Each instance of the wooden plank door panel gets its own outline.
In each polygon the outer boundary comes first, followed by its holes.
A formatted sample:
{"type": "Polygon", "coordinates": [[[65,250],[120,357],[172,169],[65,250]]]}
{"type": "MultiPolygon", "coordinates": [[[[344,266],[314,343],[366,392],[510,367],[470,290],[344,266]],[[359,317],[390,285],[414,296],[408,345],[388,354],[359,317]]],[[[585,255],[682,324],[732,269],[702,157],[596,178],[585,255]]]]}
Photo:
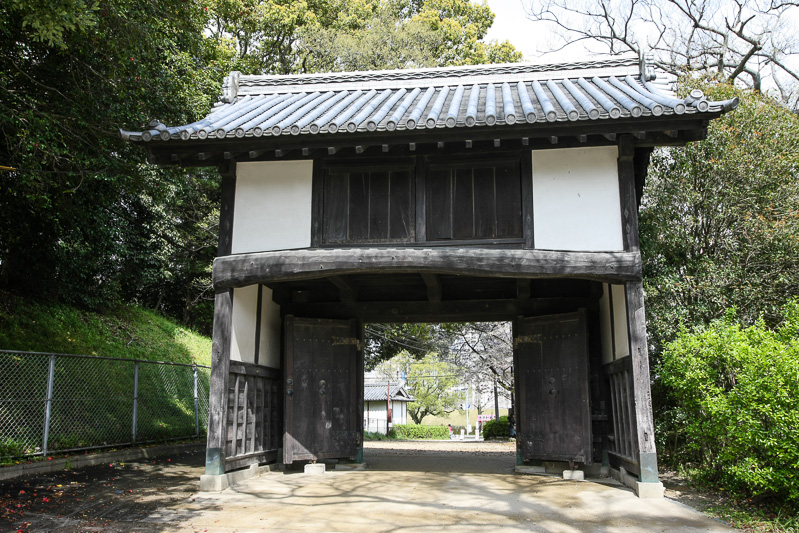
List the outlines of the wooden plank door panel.
{"type": "Polygon", "coordinates": [[[517,395],[517,448],[523,461],[539,460],[574,461],[590,464],[592,459],[591,448],[591,423],[590,419],[587,336],[585,310],[576,313],[517,319],[514,323],[514,358],[517,395]]]}
{"type": "Polygon", "coordinates": [[[305,319],[288,316],[285,320],[286,335],[285,372],[286,403],[285,408],[284,462],[289,463],[300,460],[315,460],[333,458],[356,458],[362,437],[361,428],[361,417],[358,413],[358,395],[362,393],[362,376],[358,377],[358,370],[361,366],[357,343],[360,339],[360,329],[356,320],[333,320],[305,319]]]}

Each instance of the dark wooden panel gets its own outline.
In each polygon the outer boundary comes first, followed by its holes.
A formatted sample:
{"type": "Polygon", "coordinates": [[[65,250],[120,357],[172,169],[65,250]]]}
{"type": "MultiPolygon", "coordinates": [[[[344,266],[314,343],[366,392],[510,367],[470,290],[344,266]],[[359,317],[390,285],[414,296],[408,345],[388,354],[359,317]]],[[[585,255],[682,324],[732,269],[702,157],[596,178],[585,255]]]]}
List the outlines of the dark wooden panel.
{"type": "Polygon", "coordinates": [[[347,241],[362,241],[369,239],[370,224],[369,215],[370,185],[369,174],[356,172],[349,175],[349,181],[348,212],[349,220],[347,241]]]}
{"type": "Polygon", "coordinates": [[[367,215],[369,220],[369,240],[371,241],[388,239],[389,233],[389,172],[377,171],[371,173],[369,179],[369,198],[368,211],[367,215]]]}
{"type": "Polygon", "coordinates": [[[497,237],[497,218],[500,213],[505,210],[505,205],[498,204],[495,188],[494,168],[481,166],[474,169],[474,238],[492,238],[497,237]]]}
{"type": "Polygon", "coordinates": [[[455,170],[455,176],[453,181],[452,208],[452,236],[456,239],[468,239],[474,237],[474,194],[473,173],[471,168],[459,168],[455,170]]]}
{"type": "Polygon", "coordinates": [[[355,322],[351,320],[321,320],[286,317],[286,335],[287,339],[285,356],[286,418],[284,441],[284,462],[289,463],[300,460],[317,460],[327,458],[355,458],[360,441],[361,415],[354,416],[358,403],[351,392],[357,385],[358,354],[353,339],[355,322]]]}
{"type": "Polygon", "coordinates": [[[220,475],[225,473],[225,453],[227,433],[229,368],[230,362],[230,344],[232,325],[233,289],[216,291],[214,308],[212,356],[212,364],[209,388],[209,415],[206,460],[206,474],[213,475],[220,475]]]}
{"type": "Polygon", "coordinates": [[[497,166],[495,170],[496,190],[496,238],[505,238],[522,237],[522,192],[520,175],[518,166],[504,166],[497,166]]]}
{"type": "Polygon", "coordinates": [[[517,402],[518,451],[524,461],[541,460],[572,460],[588,464],[592,462],[592,446],[585,309],[578,312],[562,315],[519,319],[514,323],[515,369],[519,398],[517,402]]]}
{"type": "Polygon", "coordinates": [[[389,210],[389,238],[392,240],[404,240],[411,239],[414,234],[414,210],[412,207],[412,189],[411,174],[409,171],[395,171],[391,173],[389,187],[390,187],[389,210]]]}
{"type": "Polygon", "coordinates": [[[340,174],[332,174],[327,177],[325,181],[323,234],[325,242],[339,242],[347,239],[348,233],[349,175],[342,173],[340,174]]]}
{"type": "Polygon", "coordinates": [[[452,239],[452,181],[450,175],[450,171],[441,169],[430,169],[426,175],[428,196],[427,205],[427,240],[452,239]]]}

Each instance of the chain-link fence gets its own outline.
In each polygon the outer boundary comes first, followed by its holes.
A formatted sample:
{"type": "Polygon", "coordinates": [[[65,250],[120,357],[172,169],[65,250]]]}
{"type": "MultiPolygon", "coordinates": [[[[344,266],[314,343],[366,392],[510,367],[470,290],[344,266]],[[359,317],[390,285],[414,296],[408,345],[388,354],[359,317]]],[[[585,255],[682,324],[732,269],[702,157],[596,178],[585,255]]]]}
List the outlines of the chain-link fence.
{"type": "Polygon", "coordinates": [[[26,456],[174,439],[196,437],[205,434],[207,428],[210,367],[205,366],[90,356],[9,351],[0,350],[0,458],[26,456]]]}

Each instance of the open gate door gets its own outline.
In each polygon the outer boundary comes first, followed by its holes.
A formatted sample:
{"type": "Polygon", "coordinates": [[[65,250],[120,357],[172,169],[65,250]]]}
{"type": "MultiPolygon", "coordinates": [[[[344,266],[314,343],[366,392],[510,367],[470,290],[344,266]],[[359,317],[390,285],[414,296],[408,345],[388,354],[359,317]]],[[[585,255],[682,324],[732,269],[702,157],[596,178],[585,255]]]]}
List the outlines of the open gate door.
{"type": "Polygon", "coordinates": [[[514,356],[517,414],[517,452],[521,461],[573,461],[591,464],[591,422],[590,418],[587,339],[585,309],[574,313],[518,319],[514,322],[514,356]]]}
{"type": "Polygon", "coordinates": [[[285,410],[284,463],[288,464],[299,460],[316,460],[338,458],[356,459],[362,446],[363,390],[363,361],[360,351],[362,345],[360,324],[355,320],[336,320],[306,319],[287,316],[285,320],[285,410]]]}

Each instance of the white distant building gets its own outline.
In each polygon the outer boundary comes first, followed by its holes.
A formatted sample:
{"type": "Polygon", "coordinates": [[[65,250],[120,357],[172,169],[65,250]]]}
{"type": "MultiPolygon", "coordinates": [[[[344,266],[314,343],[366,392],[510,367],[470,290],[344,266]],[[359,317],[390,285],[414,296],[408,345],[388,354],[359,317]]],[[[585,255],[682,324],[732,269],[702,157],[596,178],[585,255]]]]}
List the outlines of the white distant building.
{"type": "Polygon", "coordinates": [[[390,386],[386,381],[382,383],[364,384],[364,431],[384,433],[387,431],[387,398],[390,387],[391,394],[392,425],[407,423],[407,403],[414,400],[401,383],[392,382],[390,386]]]}

